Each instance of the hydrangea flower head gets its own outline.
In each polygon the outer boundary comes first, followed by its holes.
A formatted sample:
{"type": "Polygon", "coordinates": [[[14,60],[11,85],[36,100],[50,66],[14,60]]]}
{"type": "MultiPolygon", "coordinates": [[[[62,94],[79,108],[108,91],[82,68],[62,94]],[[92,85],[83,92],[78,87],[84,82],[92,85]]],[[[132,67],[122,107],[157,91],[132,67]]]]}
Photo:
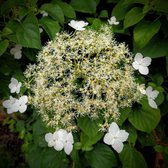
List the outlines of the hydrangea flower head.
{"type": "Polygon", "coordinates": [[[118,126],[115,122],[112,122],[109,128],[108,127],[108,131],[105,135],[103,141],[104,139],[104,143],[105,143],[112,146],[114,149],[115,150],[119,153],[122,151],[123,147],[123,142],[126,141],[129,135],[129,133],[124,130],[120,130],[118,126]]]}
{"type": "Polygon", "coordinates": [[[54,134],[50,133],[48,133],[45,135],[45,139],[47,143],[48,141],[48,146],[50,147],[54,147],[55,150],[60,151],[63,149],[64,149],[65,153],[68,155],[72,152],[73,148],[73,144],[74,142],[73,137],[71,131],[69,134],[66,130],[62,129],[59,129],[59,130],[53,133],[54,134]]]}
{"type": "Polygon", "coordinates": [[[159,92],[156,90],[152,90],[154,89],[150,86],[149,85],[146,89],[146,94],[148,99],[149,105],[153,108],[157,108],[157,105],[155,101],[154,101],[157,96],[158,96],[159,92]]]}
{"type": "Polygon", "coordinates": [[[10,53],[15,56],[13,57],[16,59],[20,59],[22,56],[22,50],[21,52],[22,46],[20,44],[16,44],[18,45],[14,45],[16,46],[10,50],[10,53]]]}
{"type": "Polygon", "coordinates": [[[65,32],[58,33],[55,39],[49,42],[37,56],[38,60],[37,65],[29,65],[25,73],[26,80],[25,84],[31,92],[30,95],[29,104],[33,105],[35,109],[37,109],[41,116],[47,127],[55,129],[60,128],[66,129],[67,131],[78,130],[76,122],[77,117],[86,116],[96,120],[100,115],[100,111],[105,123],[99,127],[103,129],[108,121],[112,118],[116,120],[119,118],[121,108],[127,107],[131,106],[133,102],[139,102],[143,95],[139,89],[139,84],[135,82],[134,69],[131,64],[132,60],[131,54],[124,43],[117,43],[114,39],[111,30],[111,26],[107,25],[103,25],[99,31],[97,31],[90,29],[86,29],[82,31],[76,31],[72,34],[68,34],[65,32]]]}
{"type": "Polygon", "coordinates": [[[20,83],[22,82],[18,82],[18,80],[14,78],[11,78],[11,83],[9,85],[10,91],[11,93],[15,93],[16,91],[17,95],[20,91],[20,88],[22,84],[20,83]]]}
{"type": "Polygon", "coordinates": [[[110,25],[118,25],[119,23],[116,19],[115,15],[114,17],[113,15],[111,18],[107,20],[110,25]]]}
{"type": "Polygon", "coordinates": [[[85,26],[89,25],[88,24],[87,22],[83,21],[79,21],[71,20],[69,24],[68,22],[68,25],[76,30],[83,31],[81,30],[85,30],[85,26]]]}
{"type": "Polygon", "coordinates": [[[132,66],[142,74],[145,75],[147,75],[149,72],[148,66],[151,64],[151,58],[149,57],[144,57],[143,59],[143,55],[141,53],[137,53],[134,58],[134,63],[133,61],[132,66]]]}

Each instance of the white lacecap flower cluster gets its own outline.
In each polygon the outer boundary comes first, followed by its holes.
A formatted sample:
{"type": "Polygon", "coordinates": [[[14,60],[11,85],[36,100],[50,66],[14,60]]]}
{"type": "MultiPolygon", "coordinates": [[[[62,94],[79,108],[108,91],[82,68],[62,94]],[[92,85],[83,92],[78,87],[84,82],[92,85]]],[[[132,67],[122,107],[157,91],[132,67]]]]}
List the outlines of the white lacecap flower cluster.
{"type": "MultiPolygon", "coordinates": [[[[25,112],[27,108],[26,102],[27,104],[28,100],[28,97],[25,95],[22,96],[18,98],[18,99],[11,96],[10,97],[9,99],[4,101],[3,104],[4,107],[7,108],[7,113],[9,114],[19,111],[21,113],[25,112]]],[[[18,80],[12,77],[11,80],[10,85],[9,83],[9,88],[11,93],[15,93],[19,94],[21,86],[22,86],[22,83],[20,82],[18,82],[18,80]]]]}
{"type": "Polygon", "coordinates": [[[15,56],[13,57],[16,59],[21,59],[22,55],[22,46],[19,44],[17,44],[17,46],[16,44],[14,48],[11,48],[10,53],[15,56]]]}
{"type": "Polygon", "coordinates": [[[68,156],[70,154],[73,149],[73,145],[74,141],[73,136],[71,132],[68,133],[67,131],[63,129],[59,129],[59,130],[53,133],[48,133],[45,135],[45,139],[48,144],[49,147],[54,147],[55,150],[60,151],[61,151],[63,148],[65,152],[68,156]]]}

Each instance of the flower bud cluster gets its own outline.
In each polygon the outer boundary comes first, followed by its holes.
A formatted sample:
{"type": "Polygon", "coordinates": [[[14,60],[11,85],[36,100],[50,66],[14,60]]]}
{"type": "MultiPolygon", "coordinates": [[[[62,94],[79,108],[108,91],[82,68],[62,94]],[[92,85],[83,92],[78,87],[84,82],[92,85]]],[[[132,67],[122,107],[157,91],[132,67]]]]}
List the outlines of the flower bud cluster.
{"type": "Polygon", "coordinates": [[[138,102],[143,95],[138,88],[140,88],[139,84],[135,82],[134,73],[134,69],[132,66],[132,56],[125,44],[116,42],[113,36],[110,26],[104,25],[98,32],[90,29],[86,29],[82,31],[75,31],[72,35],[65,32],[57,34],[55,39],[49,42],[37,56],[38,62],[36,65],[29,65],[25,73],[26,79],[27,77],[26,85],[30,90],[29,103],[37,109],[47,126],[55,129],[60,128],[64,128],[69,131],[76,129],[76,118],[82,116],[88,116],[92,119],[103,117],[104,121],[104,125],[118,119],[120,114],[119,112],[121,108],[127,107],[131,106],[133,102],[138,102]]]}

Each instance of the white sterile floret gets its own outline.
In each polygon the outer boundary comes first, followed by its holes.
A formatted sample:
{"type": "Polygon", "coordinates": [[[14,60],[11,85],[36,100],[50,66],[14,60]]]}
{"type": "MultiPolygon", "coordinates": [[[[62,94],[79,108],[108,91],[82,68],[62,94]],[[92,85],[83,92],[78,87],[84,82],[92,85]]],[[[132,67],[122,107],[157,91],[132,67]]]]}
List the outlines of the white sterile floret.
{"type": "Polygon", "coordinates": [[[10,98],[7,100],[6,100],[2,103],[5,108],[7,108],[7,112],[8,114],[12,114],[13,112],[17,112],[18,110],[18,101],[17,103],[18,100],[17,99],[12,97],[11,95],[10,98]]]}
{"type": "Polygon", "coordinates": [[[85,26],[89,25],[88,24],[88,23],[83,21],[79,21],[71,20],[69,24],[68,22],[68,25],[76,30],[83,31],[81,30],[85,30],[85,26]]]}
{"type": "Polygon", "coordinates": [[[16,59],[20,59],[22,56],[22,50],[21,52],[22,46],[20,44],[16,44],[18,45],[14,45],[16,46],[10,50],[10,53],[15,56],[13,57],[16,59]]]}
{"type": "Polygon", "coordinates": [[[25,112],[27,108],[26,102],[27,103],[28,102],[28,98],[25,94],[24,96],[21,96],[18,100],[18,111],[21,113],[25,112]]]}
{"type": "Polygon", "coordinates": [[[73,144],[74,142],[73,137],[71,132],[69,133],[65,130],[63,129],[61,129],[57,131],[52,134],[53,133],[48,133],[45,135],[45,139],[47,143],[48,141],[48,146],[50,147],[54,147],[55,150],[60,151],[61,151],[63,148],[65,152],[68,156],[70,154],[73,149],[73,144]]]}
{"type": "Polygon", "coordinates": [[[134,69],[138,70],[141,74],[146,75],[150,72],[149,71],[148,67],[151,63],[151,58],[149,57],[144,57],[143,59],[143,55],[141,53],[137,53],[134,58],[134,63],[133,61],[132,65],[134,68],[134,69]]]}
{"type": "Polygon", "coordinates": [[[116,19],[115,15],[114,17],[113,15],[109,20],[108,18],[108,23],[111,25],[118,25],[119,23],[116,19]]]}
{"type": "Polygon", "coordinates": [[[10,89],[11,94],[12,93],[16,93],[15,92],[18,94],[20,92],[20,88],[22,84],[20,83],[22,82],[18,82],[18,80],[12,77],[11,80],[10,84],[8,85],[10,89]]]}
{"type": "Polygon", "coordinates": [[[146,89],[146,94],[148,99],[149,105],[153,108],[157,108],[157,105],[155,101],[154,101],[157,96],[158,96],[159,92],[156,90],[152,90],[154,89],[150,86],[149,85],[146,89]]]}
{"type": "Polygon", "coordinates": [[[103,141],[104,139],[104,143],[105,143],[112,146],[114,149],[115,150],[119,153],[123,150],[123,142],[126,141],[129,135],[129,133],[124,130],[120,130],[118,126],[115,122],[112,122],[109,128],[108,127],[108,131],[105,135],[103,141]]]}
{"type": "Polygon", "coordinates": [[[40,13],[43,17],[48,16],[48,13],[46,11],[42,10],[40,13]]]}

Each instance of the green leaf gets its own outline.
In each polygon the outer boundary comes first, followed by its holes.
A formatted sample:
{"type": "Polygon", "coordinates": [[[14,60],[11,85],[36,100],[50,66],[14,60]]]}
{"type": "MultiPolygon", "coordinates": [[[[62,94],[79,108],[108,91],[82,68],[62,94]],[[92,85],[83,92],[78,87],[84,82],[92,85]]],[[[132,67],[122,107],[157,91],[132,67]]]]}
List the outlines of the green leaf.
{"type": "Polygon", "coordinates": [[[101,122],[101,120],[100,119],[96,120],[94,120],[88,117],[80,117],[82,118],[78,118],[78,120],[77,120],[79,128],[84,132],[87,136],[92,137],[96,136],[99,131],[100,128],[99,125],[101,122]]]}
{"type": "Polygon", "coordinates": [[[102,18],[108,18],[108,11],[106,10],[102,10],[100,13],[99,17],[102,18]]]}
{"type": "Polygon", "coordinates": [[[49,35],[50,39],[52,39],[56,36],[56,32],[57,34],[60,30],[60,26],[58,22],[58,21],[53,20],[48,17],[44,17],[40,19],[39,22],[44,29],[47,33],[49,35]]]}
{"type": "Polygon", "coordinates": [[[136,142],[138,136],[137,133],[136,129],[130,124],[127,124],[126,127],[123,128],[126,129],[127,132],[129,132],[129,135],[127,140],[128,142],[133,144],[133,146],[136,142]]]}
{"type": "Polygon", "coordinates": [[[117,160],[114,153],[113,152],[110,147],[107,146],[103,144],[99,144],[99,143],[95,146],[94,150],[86,153],[85,156],[88,161],[89,165],[93,168],[109,168],[116,167],[117,165],[117,160]]]}
{"type": "Polygon", "coordinates": [[[132,4],[129,4],[125,3],[125,0],[120,0],[113,9],[112,12],[112,14],[111,15],[116,17],[117,20],[121,20],[124,19],[124,18],[126,14],[132,6],[132,4]]]}
{"type": "Polygon", "coordinates": [[[144,158],[143,159],[143,155],[134,148],[129,145],[125,145],[123,150],[119,155],[121,161],[123,166],[121,167],[126,168],[147,168],[147,165],[144,158]]]}
{"type": "Polygon", "coordinates": [[[9,35],[8,38],[12,41],[13,41],[18,44],[20,44],[24,47],[32,48],[41,49],[41,42],[39,30],[38,22],[36,17],[32,14],[31,14],[26,17],[26,19],[22,22],[12,21],[11,20],[7,26],[8,27],[13,31],[13,34],[9,35]]]}
{"type": "Polygon", "coordinates": [[[122,126],[123,122],[128,118],[130,111],[131,113],[131,108],[129,107],[125,107],[127,108],[120,109],[120,116],[118,121],[117,122],[118,125],[121,126],[122,126]]]}
{"type": "Polygon", "coordinates": [[[146,21],[142,21],[136,25],[135,29],[134,27],[134,33],[133,31],[134,37],[134,42],[137,47],[141,49],[142,48],[146,45],[155,34],[159,31],[160,27],[160,25],[161,25],[159,20],[158,20],[154,22],[146,21]]]}
{"type": "Polygon", "coordinates": [[[9,44],[9,41],[5,39],[6,40],[1,41],[0,44],[0,56],[5,52],[9,44]]]}
{"type": "Polygon", "coordinates": [[[146,100],[142,100],[142,108],[136,109],[131,112],[128,118],[132,125],[137,129],[141,131],[148,132],[148,133],[152,131],[157,126],[159,122],[161,117],[160,112],[160,111],[161,110],[152,108],[148,105],[148,101],[145,99],[146,100]]]}
{"type": "Polygon", "coordinates": [[[163,75],[161,73],[157,73],[157,74],[152,75],[152,80],[155,84],[159,86],[162,85],[162,84],[164,81],[163,75]]]}
{"type": "Polygon", "coordinates": [[[134,52],[141,52],[143,55],[148,56],[152,58],[157,58],[162,57],[168,55],[168,43],[167,39],[161,39],[160,37],[156,36],[154,36],[148,43],[144,48],[140,49],[136,48],[138,46],[134,46],[134,52]]]}
{"type": "Polygon", "coordinates": [[[41,10],[43,10],[47,12],[52,18],[58,21],[62,24],[64,23],[64,14],[60,6],[56,4],[46,3],[47,4],[43,4],[41,8],[41,10]]]}
{"type": "Polygon", "coordinates": [[[76,14],[74,10],[71,5],[68,4],[64,2],[58,2],[58,4],[61,8],[65,16],[69,18],[76,18],[76,14]]]}
{"type": "Polygon", "coordinates": [[[71,0],[70,5],[77,11],[85,13],[96,13],[96,9],[97,3],[95,0],[84,0],[86,1],[82,0],[71,0]]]}
{"type": "Polygon", "coordinates": [[[80,137],[81,147],[83,151],[89,151],[93,149],[93,146],[92,145],[96,144],[102,137],[104,135],[103,132],[98,132],[94,137],[90,137],[84,133],[82,131],[80,137]]]}
{"type": "Polygon", "coordinates": [[[141,144],[143,146],[152,146],[156,145],[156,142],[155,137],[152,132],[150,133],[139,132],[138,136],[138,140],[141,144]]]}
{"type": "Polygon", "coordinates": [[[127,28],[137,23],[141,20],[142,20],[145,15],[142,10],[143,9],[139,7],[135,7],[133,8],[126,14],[124,22],[124,28],[127,28]]]}
{"type": "Polygon", "coordinates": [[[102,24],[101,20],[96,18],[92,21],[92,25],[90,27],[95,30],[97,31],[101,28],[102,24]]]}

